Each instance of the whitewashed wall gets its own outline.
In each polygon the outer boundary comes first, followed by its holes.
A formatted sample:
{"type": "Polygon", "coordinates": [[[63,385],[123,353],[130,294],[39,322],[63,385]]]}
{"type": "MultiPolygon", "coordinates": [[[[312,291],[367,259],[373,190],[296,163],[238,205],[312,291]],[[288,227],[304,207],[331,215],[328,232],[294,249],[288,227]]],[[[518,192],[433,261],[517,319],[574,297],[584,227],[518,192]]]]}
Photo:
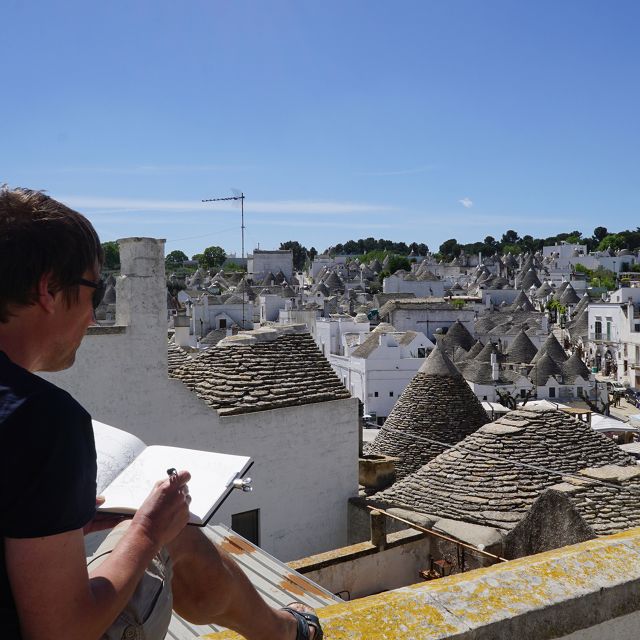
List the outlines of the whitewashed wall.
{"type": "Polygon", "coordinates": [[[251,456],[256,460],[252,472],[256,485],[255,493],[234,495],[215,518],[231,526],[231,513],[261,508],[261,546],[283,561],[346,545],[347,499],[357,493],[358,420],[356,399],[346,399],[221,418],[179,381],[167,378],[166,292],[164,286],[163,241],[130,239],[121,242],[121,258],[126,278],[118,282],[119,321],[126,321],[127,325],[92,330],[79,348],[75,365],[69,370],[43,376],[67,390],[85,406],[95,419],[132,432],[149,444],[165,444],[251,456]]]}

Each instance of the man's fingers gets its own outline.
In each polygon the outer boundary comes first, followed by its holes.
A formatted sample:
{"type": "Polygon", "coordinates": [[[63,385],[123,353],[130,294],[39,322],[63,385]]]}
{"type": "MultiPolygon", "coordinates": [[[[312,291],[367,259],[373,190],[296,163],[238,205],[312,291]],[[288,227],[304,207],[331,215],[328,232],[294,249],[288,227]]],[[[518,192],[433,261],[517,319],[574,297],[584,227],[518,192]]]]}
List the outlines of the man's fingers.
{"type": "Polygon", "coordinates": [[[182,470],[170,476],[169,479],[170,483],[175,485],[179,487],[183,486],[190,481],[191,477],[190,473],[186,470],[182,470]]]}

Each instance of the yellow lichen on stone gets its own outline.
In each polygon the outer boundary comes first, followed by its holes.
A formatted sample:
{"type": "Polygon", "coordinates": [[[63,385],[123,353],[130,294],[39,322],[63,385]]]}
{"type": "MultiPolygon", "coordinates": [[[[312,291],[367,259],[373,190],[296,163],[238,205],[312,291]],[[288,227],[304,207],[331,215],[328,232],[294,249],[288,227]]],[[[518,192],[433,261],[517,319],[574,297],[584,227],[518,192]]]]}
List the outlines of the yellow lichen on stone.
{"type": "MultiPolygon", "coordinates": [[[[327,640],[432,640],[448,637],[537,611],[542,611],[622,583],[640,579],[640,528],[626,532],[457,575],[323,608],[319,612],[327,640]]],[[[237,640],[240,636],[227,632],[205,636],[217,640],[237,640]]]]}

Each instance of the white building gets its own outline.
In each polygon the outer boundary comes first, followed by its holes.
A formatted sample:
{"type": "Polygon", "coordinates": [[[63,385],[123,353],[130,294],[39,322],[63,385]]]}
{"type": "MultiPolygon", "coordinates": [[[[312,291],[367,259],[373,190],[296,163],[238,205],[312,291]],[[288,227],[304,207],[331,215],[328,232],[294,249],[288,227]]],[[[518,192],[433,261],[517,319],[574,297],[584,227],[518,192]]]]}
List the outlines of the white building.
{"type": "Polygon", "coordinates": [[[276,275],[280,270],[284,275],[288,283],[291,279],[293,274],[293,254],[292,250],[272,250],[272,251],[256,249],[253,254],[248,256],[247,263],[248,275],[255,281],[261,281],[263,277],[270,273],[276,275]]]}
{"type": "Polygon", "coordinates": [[[414,331],[423,333],[426,337],[433,341],[437,329],[442,328],[448,329],[457,319],[465,326],[471,334],[475,336],[474,321],[477,316],[477,312],[471,305],[461,301],[464,306],[460,308],[448,301],[440,298],[414,298],[416,299],[389,300],[379,311],[380,319],[391,324],[399,331],[414,331]]]}
{"type": "Polygon", "coordinates": [[[329,362],[353,397],[357,397],[364,404],[364,413],[372,415],[381,424],[389,414],[396,401],[417,372],[435,345],[424,334],[412,331],[398,332],[391,327],[386,328],[382,324],[371,333],[349,334],[343,335],[343,355],[328,355],[329,362]]]}
{"type": "Polygon", "coordinates": [[[626,287],[619,289],[611,294],[608,302],[592,303],[588,306],[589,338],[589,354],[595,367],[606,375],[611,375],[624,385],[640,389],[640,287],[626,287]]]}
{"type": "Polygon", "coordinates": [[[250,456],[256,461],[251,471],[254,482],[254,493],[232,495],[215,517],[231,527],[239,519],[252,520],[258,529],[260,546],[285,561],[347,544],[347,499],[357,493],[358,420],[357,401],[349,396],[306,334],[279,332],[239,338],[241,343],[213,347],[189,362],[195,368],[185,373],[191,382],[167,377],[167,330],[163,240],[131,238],[119,241],[122,273],[117,283],[116,325],[109,327],[91,327],[77,354],[76,364],[69,370],[45,376],[72,393],[97,420],[131,432],[150,444],[164,444],[250,456]]]}
{"type": "Polygon", "coordinates": [[[191,311],[192,331],[194,335],[203,337],[211,331],[222,329],[230,329],[235,326],[240,329],[253,329],[255,312],[254,305],[243,293],[230,295],[225,299],[220,296],[204,294],[192,302],[191,311]]]}
{"type": "Polygon", "coordinates": [[[345,355],[345,344],[344,337],[349,334],[357,336],[369,334],[370,330],[370,323],[365,314],[359,314],[356,318],[346,315],[336,315],[325,318],[317,318],[315,322],[315,331],[314,340],[323,354],[327,357],[332,354],[337,355],[345,355]]]}
{"type": "Polygon", "coordinates": [[[446,282],[435,277],[431,278],[416,276],[412,274],[400,273],[395,273],[383,279],[383,293],[413,293],[417,297],[443,297],[445,293],[445,288],[446,282]]]}

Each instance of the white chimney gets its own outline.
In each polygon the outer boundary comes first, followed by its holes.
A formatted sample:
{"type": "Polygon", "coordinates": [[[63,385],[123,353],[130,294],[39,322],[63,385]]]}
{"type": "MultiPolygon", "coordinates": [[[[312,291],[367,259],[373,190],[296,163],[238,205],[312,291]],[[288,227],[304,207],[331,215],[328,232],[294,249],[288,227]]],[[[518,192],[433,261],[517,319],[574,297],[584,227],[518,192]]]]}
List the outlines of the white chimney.
{"type": "Polygon", "coordinates": [[[494,352],[491,355],[491,370],[492,380],[494,381],[498,381],[499,377],[499,366],[497,360],[497,356],[494,352]]]}

